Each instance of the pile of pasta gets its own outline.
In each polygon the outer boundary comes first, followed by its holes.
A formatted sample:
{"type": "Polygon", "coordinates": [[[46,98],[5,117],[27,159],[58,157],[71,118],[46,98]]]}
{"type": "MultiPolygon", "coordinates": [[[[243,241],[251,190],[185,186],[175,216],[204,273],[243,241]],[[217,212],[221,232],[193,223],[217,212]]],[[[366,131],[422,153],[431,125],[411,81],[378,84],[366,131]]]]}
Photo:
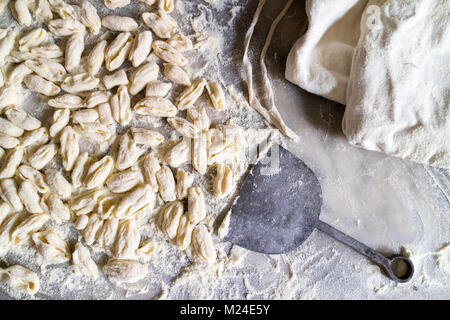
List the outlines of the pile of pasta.
{"type": "MultiPolygon", "coordinates": [[[[231,125],[218,124],[212,127],[205,107],[194,106],[204,92],[208,93],[212,108],[223,111],[225,102],[224,92],[220,84],[203,78],[193,80],[184,68],[189,62],[183,53],[197,48],[190,39],[180,33],[176,20],[169,15],[174,9],[173,0],[142,0],[150,10],[141,15],[141,26],[133,18],[114,15],[100,17],[92,4],[85,0],[74,6],[60,0],[18,0],[9,4],[13,15],[21,26],[41,25],[23,33],[14,28],[0,29],[0,61],[6,61],[0,81],[0,153],[2,159],[0,170],[0,250],[31,242],[48,264],[71,263],[75,270],[95,280],[99,275],[99,268],[92,258],[90,246],[102,247],[110,258],[101,271],[115,283],[132,283],[144,278],[147,273],[146,259],[154,252],[155,244],[152,239],[141,239],[139,217],[145,210],[157,210],[155,222],[171,243],[183,250],[191,248],[199,260],[210,265],[218,259],[209,228],[204,222],[207,215],[204,192],[206,186],[194,185],[194,175],[205,175],[211,166],[216,167],[213,190],[208,190],[220,198],[230,194],[233,184],[233,170],[227,163],[243,148],[237,128],[231,125]],[[132,127],[132,120],[139,116],[162,117],[175,132],[178,140],[162,155],[153,150],[167,139],[155,129],[132,127]],[[27,89],[41,96],[54,111],[48,126],[22,109],[23,91],[27,89]],[[72,223],[83,240],[76,243],[72,252],[63,236],[49,227],[50,223],[72,223]],[[80,138],[111,146],[115,140],[118,146],[99,156],[80,151],[80,138]],[[85,39],[89,32],[99,38],[90,52],[85,51],[85,39]],[[173,86],[185,86],[184,91],[173,101],[167,97],[173,86]],[[144,92],[145,96],[132,107],[131,97],[144,92]],[[101,34],[106,30],[114,36],[109,42],[101,34]],[[64,43],[64,47],[57,45],[54,39],[64,43]],[[190,169],[179,168],[190,163],[190,169]],[[156,62],[150,56],[160,58],[156,62]],[[120,68],[131,63],[131,67],[120,68]],[[163,77],[169,81],[159,81],[163,77]]],[[[0,279],[15,288],[32,295],[39,291],[39,279],[35,273],[19,265],[0,270],[0,279]]],[[[104,1],[109,10],[126,6],[131,0],[104,1]]]]}

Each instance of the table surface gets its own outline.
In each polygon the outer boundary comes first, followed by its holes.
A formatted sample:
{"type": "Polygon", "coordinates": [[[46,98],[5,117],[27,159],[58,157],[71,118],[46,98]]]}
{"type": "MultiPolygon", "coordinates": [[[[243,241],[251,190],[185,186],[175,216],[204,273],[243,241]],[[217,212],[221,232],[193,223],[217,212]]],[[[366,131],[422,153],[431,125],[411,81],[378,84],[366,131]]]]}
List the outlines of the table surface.
{"type": "MultiPolygon", "coordinates": [[[[320,219],[387,255],[400,252],[403,247],[410,251],[416,268],[416,274],[411,282],[404,284],[394,283],[380,273],[379,269],[364,257],[316,230],[301,247],[287,254],[270,256],[249,252],[241,263],[233,268],[223,270],[221,277],[201,283],[201,295],[192,280],[170,284],[170,276],[154,277],[154,285],[141,294],[127,296],[144,300],[159,294],[167,298],[219,298],[270,299],[450,299],[450,268],[447,262],[438,264],[437,250],[450,241],[450,172],[409,162],[353,147],[348,144],[341,130],[341,123],[345,107],[309,93],[284,80],[284,71],[286,58],[294,42],[306,31],[307,23],[303,1],[295,1],[278,27],[266,58],[270,76],[275,89],[277,105],[286,122],[300,137],[299,143],[288,142],[289,149],[306,162],[318,176],[322,185],[324,202],[320,219]]],[[[213,72],[246,96],[246,88],[241,64],[244,38],[258,1],[221,0],[183,0],[184,10],[196,17],[202,15],[215,35],[222,34],[221,49],[217,54],[222,66],[213,72]]],[[[254,66],[255,82],[261,83],[258,61],[270,24],[284,5],[284,1],[268,1],[257,24],[251,46],[251,55],[254,66]]],[[[87,286],[79,298],[107,298],[113,295],[107,290],[100,293],[87,286]]],[[[73,293],[41,297],[43,298],[74,298],[73,293]]],[[[0,292],[0,298],[9,298],[4,293],[0,292]]],[[[450,260],[448,251],[446,261],[450,260]]]]}

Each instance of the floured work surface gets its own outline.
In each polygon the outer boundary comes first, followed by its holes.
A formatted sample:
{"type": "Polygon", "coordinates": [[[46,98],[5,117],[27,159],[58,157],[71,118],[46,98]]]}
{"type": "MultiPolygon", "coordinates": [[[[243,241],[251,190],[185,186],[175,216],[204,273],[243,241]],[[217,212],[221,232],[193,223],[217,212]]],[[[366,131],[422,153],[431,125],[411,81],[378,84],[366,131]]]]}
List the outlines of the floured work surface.
{"type": "MultiPolygon", "coordinates": [[[[277,30],[267,60],[279,107],[288,124],[300,136],[301,142],[290,148],[313,169],[320,179],[324,193],[324,204],[322,219],[374,248],[387,253],[398,252],[403,244],[409,250],[417,269],[416,277],[409,284],[395,284],[379,272],[378,268],[364,258],[316,231],[299,249],[285,255],[269,256],[246,252],[221,241],[213,234],[213,239],[218,255],[217,263],[212,269],[190,262],[187,254],[171,245],[157,230],[142,231],[143,238],[152,237],[159,242],[159,249],[151,254],[146,278],[125,288],[114,285],[101,275],[95,282],[70,271],[69,265],[51,265],[41,270],[35,262],[37,255],[34,250],[9,255],[3,258],[1,267],[17,264],[24,265],[39,273],[42,288],[33,298],[78,298],[99,299],[132,297],[137,299],[160,298],[255,298],[318,299],[327,298],[449,298],[448,285],[450,278],[448,248],[445,243],[449,242],[449,183],[447,172],[431,169],[350,147],[341,133],[342,110],[340,106],[307,93],[283,80],[285,59],[289,50],[305,26],[304,10],[299,3],[295,3],[277,30]]],[[[202,70],[194,78],[202,77],[221,81],[226,87],[231,86],[226,94],[231,109],[224,114],[239,119],[238,126],[264,128],[258,117],[243,101],[244,84],[240,73],[243,37],[258,1],[208,1],[179,1],[178,7],[186,24],[182,27],[195,29],[191,34],[204,30],[210,37],[206,52],[198,57],[200,62],[191,66],[192,70],[202,70]],[[237,104],[230,98],[234,94],[237,104]]],[[[269,3],[263,13],[252,43],[256,59],[259,53],[270,23],[283,4],[269,3]]],[[[211,225],[215,217],[229,204],[227,198],[212,202],[213,196],[206,192],[211,225]]],[[[108,259],[99,252],[92,255],[101,267],[108,259]]],[[[70,250],[77,236],[74,230],[70,250]]],[[[130,13],[131,7],[117,13],[130,13]]],[[[206,174],[207,182],[214,179],[206,174]]]]}

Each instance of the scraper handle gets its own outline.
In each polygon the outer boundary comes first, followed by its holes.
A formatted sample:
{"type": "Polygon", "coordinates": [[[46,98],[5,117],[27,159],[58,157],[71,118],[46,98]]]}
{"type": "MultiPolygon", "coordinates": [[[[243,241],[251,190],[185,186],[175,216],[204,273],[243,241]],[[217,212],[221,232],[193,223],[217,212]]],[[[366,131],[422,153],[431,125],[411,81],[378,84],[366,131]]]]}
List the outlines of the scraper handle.
{"type": "Polygon", "coordinates": [[[395,255],[388,258],[351,237],[322,221],[318,220],[316,228],[352,248],[356,251],[366,256],[371,260],[384,268],[389,277],[393,280],[401,283],[408,282],[412,277],[414,273],[414,267],[412,261],[407,257],[403,255],[395,255]],[[402,274],[399,274],[399,270],[394,266],[398,266],[403,262],[407,270],[402,270],[402,274]]]}

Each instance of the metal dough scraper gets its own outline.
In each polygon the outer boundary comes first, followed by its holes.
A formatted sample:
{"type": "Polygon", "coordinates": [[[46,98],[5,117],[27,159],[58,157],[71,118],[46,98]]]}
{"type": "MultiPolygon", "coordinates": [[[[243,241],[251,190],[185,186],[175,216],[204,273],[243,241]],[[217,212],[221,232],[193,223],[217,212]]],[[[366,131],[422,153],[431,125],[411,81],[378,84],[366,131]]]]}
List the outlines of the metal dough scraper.
{"type": "Polygon", "coordinates": [[[414,267],[411,260],[403,255],[397,255],[386,257],[351,237],[324,222],[319,220],[322,204],[322,192],[320,184],[315,174],[305,163],[279,145],[274,145],[249,172],[231,209],[229,231],[225,239],[244,248],[254,251],[267,254],[278,254],[290,251],[298,247],[307,239],[314,229],[318,229],[362,254],[382,267],[391,279],[398,282],[407,282],[413,277],[414,267]],[[275,172],[268,174],[267,164],[271,161],[278,161],[275,172]]]}

